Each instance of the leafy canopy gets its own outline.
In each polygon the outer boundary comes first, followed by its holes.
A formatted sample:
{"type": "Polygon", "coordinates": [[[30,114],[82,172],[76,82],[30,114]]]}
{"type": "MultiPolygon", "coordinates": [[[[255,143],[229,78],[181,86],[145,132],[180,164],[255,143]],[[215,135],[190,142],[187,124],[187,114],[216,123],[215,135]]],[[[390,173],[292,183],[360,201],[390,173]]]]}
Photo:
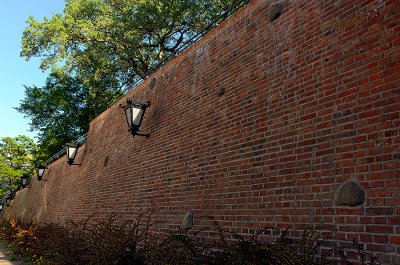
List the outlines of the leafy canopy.
{"type": "Polygon", "coordinates": [[[180,48],[185,46],[186,42],[201,31],[212,21],[223,14],[235,4],[246,2],[241,0],[67,0],[63,14],[54,14],[50,19],[45,17],[41,23],[31,16],[23,33],[21,56],[28,60],[34,57],[41,57],[41,70],[52,70],[44,87],[25,86],[25,97],[16,109],[30,119],[31,130],[39,131],[39,148],[38,159],[43,161],[60,150],[65,143],[86,132],[90,121],[106,109],[109,102],[121,93],[122,89],[127,87],[137,80],[146,78],[148,72],[164,59],[175,55],[180,48]]]}
{"type": "MultiPolygon", "coordinates": [[[[104,101],[96,101],[89,89],[79,78],[70,76],[60,72],[52,72],[43,87],[31,86],[33,87],[25,86],[25,97],[16,109],[31,120],[30,125],[31,130],[38,131],[38,137],[40,150],[37,155],[37,163],[41,163],[52,155],[58,152],[64,144],[87,132],[89,126],[89,122],[95,117],[100,114],[102,110],[106,108],[104,101]]],[[[112,97],[111,93],[107,96],[112,97]]]]}
{"type": "Polygon", "coordinates": [[[32,175],[34,171],[33,159],[36,151],[37,151],[37,147],[33,140],[26,136],[21,135],[14,138],[6,137],[2,138],[0,142],[0,180],[2,181],[2,185],[0,187],[0,197],[4,197],[8,194],[15,192],[20,184],[21,178],[24,174],[32,175]]]}
{"type": "Polygon", "coordinates": [[[65,71],[75,71],[85,84],[94,87],[105,79],[111,79],[116,80],[120,88],[130,84],[139,78],[145,79],[148,71],[160,62],[165,57],[175,53],[185,42],[203,29],[208,24],[227,10],[238,0],[96,0],[66,0],[64,14],[56,14],[50,19],[45,17],[43,22],[39,22],[31,16],[27,22],[29,26],[23,31],[21,55],[28,60],[33,57],[42,57],[40,69],[61,69],[65,71]]]}

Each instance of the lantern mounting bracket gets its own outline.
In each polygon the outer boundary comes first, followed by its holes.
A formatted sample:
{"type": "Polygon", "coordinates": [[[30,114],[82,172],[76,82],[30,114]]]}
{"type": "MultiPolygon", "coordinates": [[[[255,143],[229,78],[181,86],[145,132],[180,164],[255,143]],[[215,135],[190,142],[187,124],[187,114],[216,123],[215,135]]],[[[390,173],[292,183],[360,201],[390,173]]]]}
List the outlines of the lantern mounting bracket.
{"type": "Polygon", "coordinates": [[[134,136],[135,135],[142,136],[146,136],[144,137],[149,138],[150,136],[149,132],[148,134],[144,134],[138,133],[139,131],[138,129],[135,133],[132,129],[133,128],[129,128],[128,131],[129,132],[134,136]]]}

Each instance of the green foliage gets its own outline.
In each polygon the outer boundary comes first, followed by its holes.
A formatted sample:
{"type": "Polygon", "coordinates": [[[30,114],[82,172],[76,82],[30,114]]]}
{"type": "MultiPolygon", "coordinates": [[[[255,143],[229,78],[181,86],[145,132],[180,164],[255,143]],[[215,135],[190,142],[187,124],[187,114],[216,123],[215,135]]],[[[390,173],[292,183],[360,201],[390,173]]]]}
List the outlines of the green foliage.
{"type": "Polygon", "coordinates": [[[15,220],[1,225],[0,238],[6,242],[13,255],[35,264],[59,265],[108,264],[124,265],[143,264],[208,264],[213,265],[224,264],[297,265],[354,264],[346,258],[346,250],[358,253],[359,260],[355,264],[376,265],[375,259],[367,254],[356,241],[353,248],[329,248],[325,255],[321,255],[321,248],[327,249],[325,243],[327,238],[315,230],[304,230],[300,239],[293,239],[288,236],[288,230],[280,230],[272,228],[263,228],[251,235],[244,235],[227,231],[212,220],[212,225],[204,227],[198,231],[187,230],[173,231],[161,237],[153,233],[152,213],[140,215],[137,219],[130,222],[120,222],[116,216],[112,215],[108,218],[95,221],[90,218],[79,222],[69,222],[65,225],[47,224],[43,226],[35,226],[31,222],[25,223],[15,220]],[[273,243],[261,239],[265,234],[276,239],[273,243]],[[215,240],[209,240],[210,235],[215,240]]]}
{"type": "Polygon", "coordinates": [[[31,87],[25,86],[25,97],[16,109],[31,120],[30,125],[31,130],[38,131],[39,146],[40,150],[37,156],[37,163],[42,162],[60,150],[64,144],[87,132],[91,120],[107,108],[106,103],[112,99],[115,91],[109,91],[99,96],[95,96],[91,93],[89,88],[78,78],[57,71],[53,71],[47,79],[46,84],[42,87],[31,86],[31,87]]]}
{"type": "Polygon", "coordinates": [[[67,0],[63,14],[55,14],[50,18],[46,18],[41,22],[31,16],[27,21],[28,25],[23,32],[21,56],[28,60],[35,56],[42,59],[40,69],[45,70],[52,69],[44,87],[26,86],[25,96],[17,110],[31,119],[31,130],[39,131],[39,145],[38,162],[43,162],[60,150],[64,144],[87,132],[90,121],[105,110],[108,103],[120,94],[123,88],[131,86],[135,81],[146,78],[148,71],[159,64],[164,59],[175,54],[191,38],[202,31],[204,27],[235,4],[245,2],[244,0],[180,0],[176,1],[163,0],[67,0]]]}
{"type": "Polygon", "coordinates": [[[106,80],[116,80],[119,86],[129,85],[138,78],[146,78],[146,73],[164,58],[172,54],[188,40],[198,33],[208,24],[227,10],[235,3],[245,1],[231,0],[181,0],[175,1],[161,0],[67,0],[64,10],[64,14],[56,14],[50,19],[45,17],[43,22],[39,22],[31,16],[27,22],[29,26],[24,30],[22,41],[22,49],[21,56],[28,60],[33,57],[42,57],[41,67],[43,70],[50,69],[61,69],[65,71],[75,71],[88,87],[95,88],[106,80]]]}
{"type": "Polygon", "coordinates": [[[2,138],[0,142],[0,179],[2,182],[0,189],[0,198],[6,197],[6,194],[11,194],[15,192],[18,188],[21,181],[21,177],[25,174],[32,175],[34,171],[34,166],[33,164],[34,156],[37,150],[37,147],[33,140],[26,136],[21,135],[14,138],[6,137],[2,138]]]}

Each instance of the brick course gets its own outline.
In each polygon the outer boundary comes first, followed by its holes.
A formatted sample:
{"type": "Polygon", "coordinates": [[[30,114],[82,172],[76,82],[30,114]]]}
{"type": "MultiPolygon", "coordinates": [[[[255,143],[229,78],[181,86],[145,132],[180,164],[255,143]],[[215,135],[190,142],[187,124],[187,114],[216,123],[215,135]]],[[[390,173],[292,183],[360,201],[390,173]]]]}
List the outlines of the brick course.
{"type": "Polygon", "coordinates": [[[335,230],[336,244],[345,244],[345,240],[357,239],[384,264],[400,264],[400,220],[399,177],[400,145],[400,2],[393,0],[350,1],[340,0],[283,1],[283,14],[275,21],[269,22],[270,1],[254,0],[161,69],[91,122],[87,143],[80,148],[76,161],[83,166],[68,166],[65,157],[51,164],[44,177],[48,182],[33,181],[30,189],[25,189],[17,194],[14,207],[6,209],[5,218],[13,215],[44,222],[63,222],[69,219],[81,219],[93,214],[99,218],[117,212],[124,219],[129,219],[146,210],[157,208],[160,230],[180,227],[187,210],[193,209],[195,230],[201,225],[200,216],[210,215],[233,231],[247,233],[253,228],[268,226],[283,228],[303,229],[314,225],[322,230],[335,230]],[[151,133],[151,138],[132,137],[127,130],[124,115],[118,105],[133,96],[141,102],[151,101],[152,105],[147,109],[141,131],[151,133]],[[336,189],[349,179],[356,181],[366,190],[365,204],[353,208],[336,206],[334,201],[336,189]],[[154,76],[157,80],[154,86],[149,84],[154,76]]]}

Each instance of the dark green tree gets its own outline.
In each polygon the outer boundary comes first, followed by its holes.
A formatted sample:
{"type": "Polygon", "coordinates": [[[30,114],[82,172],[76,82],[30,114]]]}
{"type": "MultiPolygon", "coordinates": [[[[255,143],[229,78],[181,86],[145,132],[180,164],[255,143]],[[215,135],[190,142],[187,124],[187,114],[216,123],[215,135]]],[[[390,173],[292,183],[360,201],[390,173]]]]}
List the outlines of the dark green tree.
{"type": "Polygon", "coordinates": [[[135,81],[146,78],[149,71],[160,64],[165,59],[175,55],[182,47],[186,47],[188,40],[200,33],[209,23],[224,14],[233,6],[246,1],[241,0],[72,0],[67,0],[63,14],[54,14],[51,19],[45,18],[41,23],[31,16],[23,33],[21,56],[28,60],[34,57],[41,57],[41,70],[51,69],[51,73],[44,87],[26,86],[25,98],[17,109],[31,120],[31,129],[39,132],[39,149],[38,160],[46,159],[61,149],[62,145],[87,131],[90,120],[105,110],[109,102],[121,93],[122,89],[131,86],[135,81]]]}
{"type": "Polygon", "coordinates": [[[21,182],[21,178],[24,174],[28,174],[30,177],[34,172],[34,167],[33,163],[35,154],[37,150],[37,147],[33,140],[26,136],[21,135],[14,138],[6,137],[2,138],[0,142],[0,179],[2,183],[0,190],[0,197],[3,198],[8,194],[11,194],[15,192],[19,186],[21,182]]]}
{"type": "MultiPolygon", "coordinates": [[[[79,78],[70,76],[64,73],[53,71],[47,79],[44,87],[31,86],[33,87],[25,86],[25,97],[16,109],[30,119],[30,126],[31,130],[38,131],[39,146],[40,150],[36,157],[38,163],[42,162],[60,150],[64,144],[87,132],[91,120],[102,112],[106,107],[107,100],[96,101],[89,89],[79,78]]],[[[109,101],[112,97],[112,93],[108,93],[106,96],[102,96],[103,99],[108,96],[109,101]]]]}
{"type": "Polygon", "coordinates": [[[169,55],[174,54],[188,40],[201,31],[212,21],[238,2],[245,2],[241,0],[98,0],[66,0],[64,14],[56,14],[50,19],[45,17],[42,23],[30,17],[27,22],[29,26],[23,31],[21,56],[28,60],[33,57],[42,57],[41,67],[43,70],[52,69],[67,71],[75,71],[84,83],[94,89],[106,79],[116,80],[119,87],[130,86],[134,80],[146,78],[148,71],[169,55]]]}

